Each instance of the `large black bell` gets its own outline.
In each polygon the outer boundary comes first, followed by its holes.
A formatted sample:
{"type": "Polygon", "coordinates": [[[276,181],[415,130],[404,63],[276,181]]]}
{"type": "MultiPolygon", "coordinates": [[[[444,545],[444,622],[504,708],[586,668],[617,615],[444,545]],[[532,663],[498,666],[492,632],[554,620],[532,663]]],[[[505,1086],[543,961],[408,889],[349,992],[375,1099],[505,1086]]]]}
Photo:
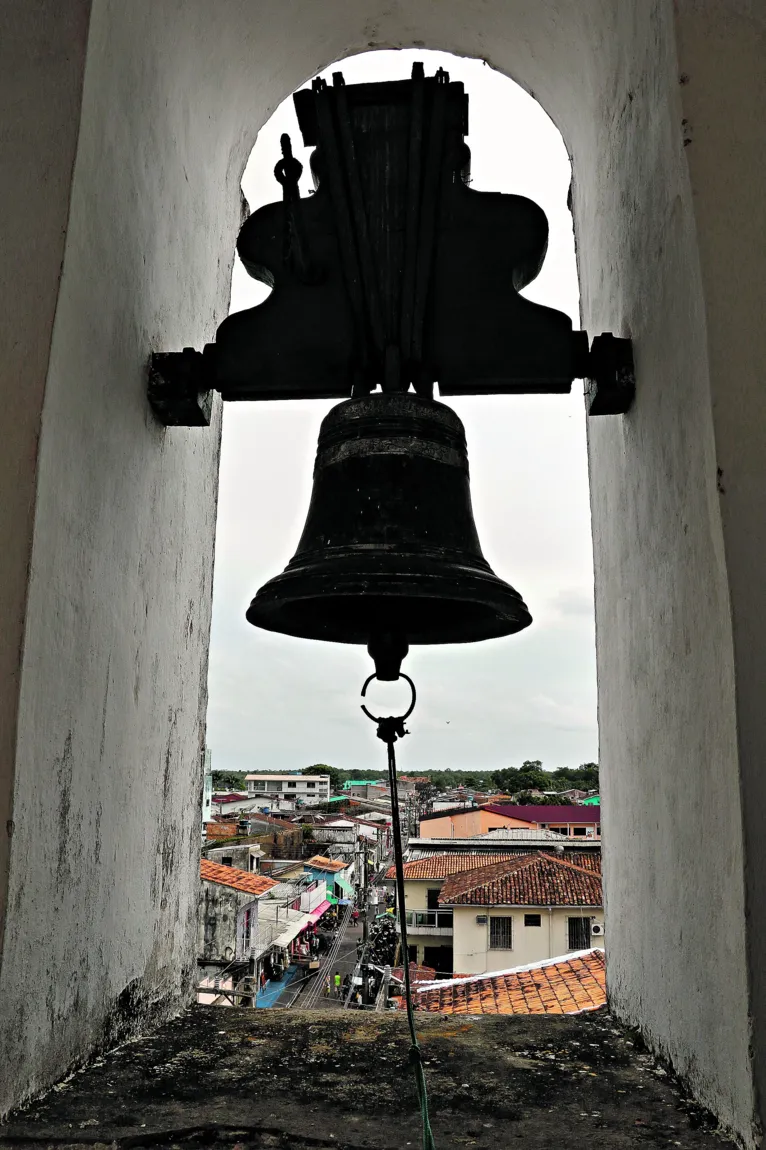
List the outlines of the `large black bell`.
{"type": "Polygon", "coordinates": [[[332,409],[321,424],[310,507],[297,552],[283,573],[262,586],[248,609],[247,618],[253,625],[293,636],[337,642],[380,645],[382,637],[394,635],[405,654],[407,644],[467,643],[511,634],[528,626],[532,620],[519,594],[494,574],[481,553],[471,507],[464,427],[455,413],[443,404],[408,393],[379,393],[342,402],[332,409]]]}

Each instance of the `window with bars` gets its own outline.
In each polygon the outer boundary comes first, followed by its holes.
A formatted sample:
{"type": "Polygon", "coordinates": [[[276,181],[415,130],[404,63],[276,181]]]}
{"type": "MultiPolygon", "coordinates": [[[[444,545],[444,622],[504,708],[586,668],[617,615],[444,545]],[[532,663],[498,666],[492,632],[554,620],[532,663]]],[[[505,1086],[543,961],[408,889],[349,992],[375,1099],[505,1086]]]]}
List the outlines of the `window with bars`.
{"type": "Polygon", "coordinates": [[[541,914],[537,913],[528,913],[524,915],[524,927],[541,927],[541,914]]]}
{"type": "Polygon", "coordinates": [[[568,917],[568,949],[577,951],[582,950],[589,949],[591,945],[591,921],[590,917],[568,917]]]}
{"type": "Polygon", "coordinates": [[[490,949],[499,949],[508,950],[512,949],[512,925],[513,921],[511,917],[500,917],[490,916],[490,949]]]}

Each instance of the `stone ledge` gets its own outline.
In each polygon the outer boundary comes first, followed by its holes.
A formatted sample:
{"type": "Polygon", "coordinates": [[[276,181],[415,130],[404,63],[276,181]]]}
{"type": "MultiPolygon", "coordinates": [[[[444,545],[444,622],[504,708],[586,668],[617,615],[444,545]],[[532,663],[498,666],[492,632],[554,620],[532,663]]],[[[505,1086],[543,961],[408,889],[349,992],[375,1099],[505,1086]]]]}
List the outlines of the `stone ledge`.
{"type": "MultiPolygon", "coordinates": [[[[14,1113],[0,1132],[0,1146],[77,1150],[204,1147],[213,1150],[254,1150],[265,1147],[398,1150],[422,1145],[413,1076],[407,1060],[409,1038],[404,1015],[194,1007],[155,1032],[125,1044],[70,1077],[24,1111],[14,1113]]],[[[679,1146],[691,1150],[732,1148],[710,1129],[702,1112],[684,1100],[671,1080],[603,1010],[575,1016],[419,1016],[418,1025],[426,1066],[432,1122],[438,1150],[461,1145],[493,1150],[516,1145],[535,1150],[621,1150],[679,1146]]]]}

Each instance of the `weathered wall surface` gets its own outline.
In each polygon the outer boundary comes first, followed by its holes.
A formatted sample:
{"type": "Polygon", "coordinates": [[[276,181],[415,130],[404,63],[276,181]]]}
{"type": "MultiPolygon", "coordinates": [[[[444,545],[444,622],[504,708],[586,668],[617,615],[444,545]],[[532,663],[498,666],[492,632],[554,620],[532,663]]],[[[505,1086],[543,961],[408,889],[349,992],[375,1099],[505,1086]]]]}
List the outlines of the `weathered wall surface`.
{"type": "Polygon", "coordinates": [[[2,954],[10,843],[13,827],[12,804],[22,645],[33,529],[37,454],[41,415],[69,207],[71,177],[77,141],[90,0],[75,0],[63,6],[54,0],[5,0],[0,9],[0,244],[0,398],[5,432],[0,457],[0,962],[2,954]]]}
{"type": "MultiPolygon", "coordinates": [[[[745,835],[745,894],[757,1104],[763,1123],[766,1088],[766,871],[764,864],[763,812],[766,808],[766,725],[763,700],[766,681],[766,643],[763,632],[764,566],[766,562],[766,392],[764,385],[766,354],[766,199],[764,192],[766,145],[762,111],[766,103],[766,8],[743,0],[721,5],[710,0],[687,0],[679,5],[678,32],[688,166],[694,190],[710,362],[718,493],[730,594],[736,674],[737,724],[741,795],[745,835]]],[[[716,849],[726,874],[732,861],[718,839],[716,849]]]]}
{"type": "MultiPolygon", "coordinates": [[[[750,1139],[752,1107],[734,669],[728,590],[718,495],[705,303],[708,284],[699,264],[695,215],[698,190],[689,183],[688,163],[694,143],[685,148],[682,71],[674,59],[674,28],[669,5],[641,15],[642,37],[625,57],[611,107],[602,111],[599,128],[604,178],[597,181],[587,174],[599,165],[599,152],[575,154],[575,195],[584,321],[591,331],[614,329],[635,339],[639,385],[636,404],[627,417],[590,422],[589,431],[596,593],[600,750],[603,773],[605,898],[609,933],[608,988],[616,1011],[639,1026],[725,1122],[750,1139]]],[[[714,66],[698,82],[716,92],[722,79],[714,66]]]]}
{"type": "MultiPolygon", "coordinates": [[[[180,345],[191,336],[209,337],[226,310],[228,274],[217,262],[224,232],[233,233],[240,209],[235,184],[227,197],[227,163],[200,164],[200,147],[214,135],[205,105],[189,108],[187,76],[159,86],[160,59],[147,59],[147,28],[120,4],[95,3],[90,25],[82,110],[61,284],[51,346],[37,474],[37,497],[21,682],[7,929],[0,986],[1,1107],[45,1086],[93,1049],[188,1001],[195,954],[206,659],[212,580],[219,418],[208,431],[164,430],[155,423],[145,403],[145,363],[152,348],[180,345]]],[[[79,40],[58,45],[66,57],[79,40]]]]}
{"type": "MultiPolygon", "coordinates": [[[[716,196],[703,195],[711,173],[686,152],[672,0],[441,0],[346,1],[236,0],[169,2],[96,0],[92,19],[72,208],[44,409],[19,727],[8,930],[0,1006],[9,1021],[0,1041],[11,1067],[0,1106],[41,1087],[154,1006],[168,1012],[183,998],[193,952],[201,724],[214,513],[217,431],[161,431],[144,405],[143,366],[150,349],[203,343],[224,313],[238,214],[238,180],[258,127],[273,107],[318,68],[361,48],[420,45],[481,56],[531,90],[556,120],[574,157],[574,198],[585,326],[635,337],[640,391],[631,415],[594,422],[590,429],[604,799],[607,812],[605,879],[610,935],[610,989],[616,1007],[668,1053],[705,1102],[747,1138],[752,1114],[734,660],[757,677],[762,655],[755,569],[740,518],[760,493],[757,407],[729,425],[711,402],[743,362],[751,400],[757,348],[735,314],[728,341],[713,288],[734,224],[716,196]],[[750,444],[722,534],[715,454],[725,446],[724,476],[742,433],[750,444]],[[732,646],[726,558],[744,569],[732,598],[739,631],[732,646]],[[695,205],[712,241],[697,251],[695,205]]],[[[693,35],[712,11],[735,48],[748,34],[747,4],[678,0],[679,30],[696,66],[684,94],[704,88],[711,143],[732,129],[714,49],[703,52],[693,35]]],[[[756,691],[740,697],[740,750],[753,768],[761,750],[756,691]]],[[[751,910],[762,894],[755,879],[748,889],[751,910]]],[[[732,261],[722,291],[734,300],[732,261]]],[[[10,70],[18,92],[26,77],[10,70]]]]}
{"type": "Polygon", "coordinates": [[[235,957],[237,946],[237,918],[239,911],[251,904],[253,916],[257,916],[258,904],[251,894],[230,889],[211,882],[202,881],[200,885],[197,936],[197,956],[209,960],[230,960],[235,957]]]}
{"type": "Polygon", "coordinates": [[[256,864],[259,857],[259,848],[248,845],[238,845],[232,844],[226,847],[209,849],[205,850],[205,856],[209,861],[223,864],[223,858],[231,858],[231,865],[235,868],[249,872],[257,868],[252,864],[256,864]]]}

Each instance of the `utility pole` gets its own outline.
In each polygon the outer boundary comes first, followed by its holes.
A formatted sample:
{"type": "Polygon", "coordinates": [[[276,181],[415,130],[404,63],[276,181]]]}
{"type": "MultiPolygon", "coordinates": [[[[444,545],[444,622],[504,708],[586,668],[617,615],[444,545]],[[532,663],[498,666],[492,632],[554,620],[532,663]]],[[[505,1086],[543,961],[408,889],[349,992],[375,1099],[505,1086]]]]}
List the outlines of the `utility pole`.
{"type": "Polygon", "coordinates": [[[366,943],[368,938],[368,915],[369,911],[367,855],[365,840],[361,840],[362,845],[363,891],[362,932],[363,941],[366,943]]]}

